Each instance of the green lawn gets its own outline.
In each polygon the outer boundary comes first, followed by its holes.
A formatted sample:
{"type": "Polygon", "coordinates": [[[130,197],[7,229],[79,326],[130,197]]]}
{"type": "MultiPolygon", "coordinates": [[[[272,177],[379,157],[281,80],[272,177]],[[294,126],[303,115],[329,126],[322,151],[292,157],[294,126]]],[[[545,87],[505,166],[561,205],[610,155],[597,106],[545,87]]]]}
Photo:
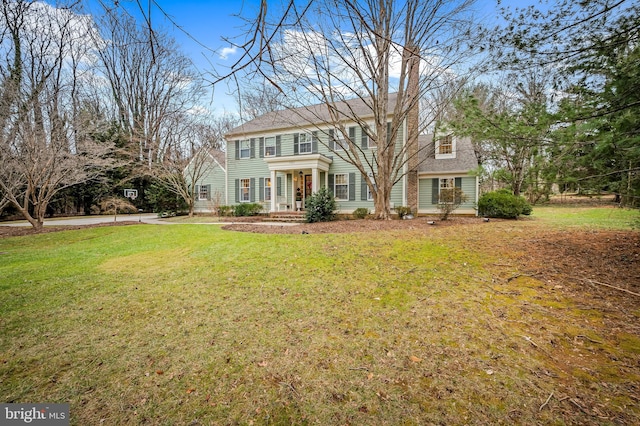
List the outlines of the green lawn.
{"type": "MultiPolygon", "coordinates": [[[[508,252],[488,249],[485,240],[494,239],[507,248],[521,236],[571,222],[569,211],[535,209],[533,219],[456,227],[431,228],[428,233],[407,231],[361,234],[263,235],[222,231],[218,225],[204,225],[107,227],[0,239],[0,400],[4,402],[70,402],[72,424],[186,424],[553,424],[639,422],[638,396],[640,335],[605,333],[602,313],[585,308],[531,276],[506,281],[521,272],[508,252]],[[585,335],[601,344],[584,341],[578,346],[557,337],[556,354],[543,336],[551,333],[558,336],[585,335]],[[561,360],[580,355],[597,364],[584,371],[565,365],[561,360]],[[626,370],[610,360],[624,360],[626,370]],[[540,408],[552,392],[556,396],[540,408]]],[[[579,215],[583,227],[610,221],[620,224],[631,218],[622,209],[579,215]]]]}
{"type": "Polygon", "coordinates": [[[628,229],[633,224],[640,225],[640,216],[637,210],[614,207],[602,207],[598,208],[590,207],[569,206],[565,207],[559,206],[547,207],[535,206],[531,217],[542,221],[547,225],[557,228],[572,229],[570,228],[609,229],[628,229]]]}

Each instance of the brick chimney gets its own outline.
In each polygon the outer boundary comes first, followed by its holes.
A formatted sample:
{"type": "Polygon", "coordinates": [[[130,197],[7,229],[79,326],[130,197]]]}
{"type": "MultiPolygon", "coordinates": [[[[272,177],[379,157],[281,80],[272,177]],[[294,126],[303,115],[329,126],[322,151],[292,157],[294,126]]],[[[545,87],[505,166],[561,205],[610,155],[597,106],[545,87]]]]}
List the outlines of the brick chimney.
{"type": "Polygon", "coordinates": [[[407,177],[407,203],[414,214],[417,214],[418,208],[418,173],[419,159],[418,155],[419,151],[418,141],[419,127],[419,99],[420,95],[419,82],[419,67],[420,61],[419,50],[416,45],[406,45],[403,53],[408,66],[407,71],[408,75],[406,97],[406,103],[409,109],[407,112],[407,164],[408,168],[407,177]]]}

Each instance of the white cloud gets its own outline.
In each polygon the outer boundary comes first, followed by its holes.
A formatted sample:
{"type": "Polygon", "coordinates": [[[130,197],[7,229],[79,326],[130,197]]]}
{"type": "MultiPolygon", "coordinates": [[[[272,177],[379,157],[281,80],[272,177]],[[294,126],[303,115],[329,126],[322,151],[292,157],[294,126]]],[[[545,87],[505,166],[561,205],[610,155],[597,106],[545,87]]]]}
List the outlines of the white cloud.
{"type": "Polygon", "coordinates": [[[222,49],[219,54],[219,57],[224,60],[228,59],[229,56],[235,54],[237,50],[237,48],[235,47],[226,47],[222,49]]]}

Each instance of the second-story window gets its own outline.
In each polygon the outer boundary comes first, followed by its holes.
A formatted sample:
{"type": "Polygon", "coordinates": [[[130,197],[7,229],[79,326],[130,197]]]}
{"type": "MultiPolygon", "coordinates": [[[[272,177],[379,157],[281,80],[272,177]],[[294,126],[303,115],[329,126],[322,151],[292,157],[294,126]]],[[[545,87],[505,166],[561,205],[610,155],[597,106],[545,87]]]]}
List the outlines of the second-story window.
{"type": "Polygon", "coordinates": [[[299,136],[299,153],[302,154],[307,153],[311,153],[312,151],[312,135],[307,133],[300,133],[299,136]]]}
{"type": "Polygon", "coordinates": [[[275,156],[276,154],[276,138],[274,137],[266,137],[264,141],[264,155],[265,157],[270,156],[275,156]]]}
{"type": "Polygon", "coordinates": [[[241,140],[239,146],[240,149],[239,158],[250,158],[251,154],[251,145],[250,140],[241,140]]]}
{"type": "Polygon", "coordinates": [[[334,150],[336,151],[340,150],[344,150],[347,145],[344,139],[343,135],[339,129],[335,129],[333,133],[334,141],[334,150]]]}

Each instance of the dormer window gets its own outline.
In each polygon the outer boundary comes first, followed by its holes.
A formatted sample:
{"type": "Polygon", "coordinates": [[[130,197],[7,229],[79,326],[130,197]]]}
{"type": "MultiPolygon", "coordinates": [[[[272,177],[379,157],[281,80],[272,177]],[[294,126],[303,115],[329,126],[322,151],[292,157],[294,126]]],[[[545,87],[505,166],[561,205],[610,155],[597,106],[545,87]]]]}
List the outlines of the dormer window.
{"type": "Polygon", "coordinates": [[[451,158],[455,158],[455,140],[453,135],[449,134],[436,139],[435,154],[436,159],[451,158]]]}

